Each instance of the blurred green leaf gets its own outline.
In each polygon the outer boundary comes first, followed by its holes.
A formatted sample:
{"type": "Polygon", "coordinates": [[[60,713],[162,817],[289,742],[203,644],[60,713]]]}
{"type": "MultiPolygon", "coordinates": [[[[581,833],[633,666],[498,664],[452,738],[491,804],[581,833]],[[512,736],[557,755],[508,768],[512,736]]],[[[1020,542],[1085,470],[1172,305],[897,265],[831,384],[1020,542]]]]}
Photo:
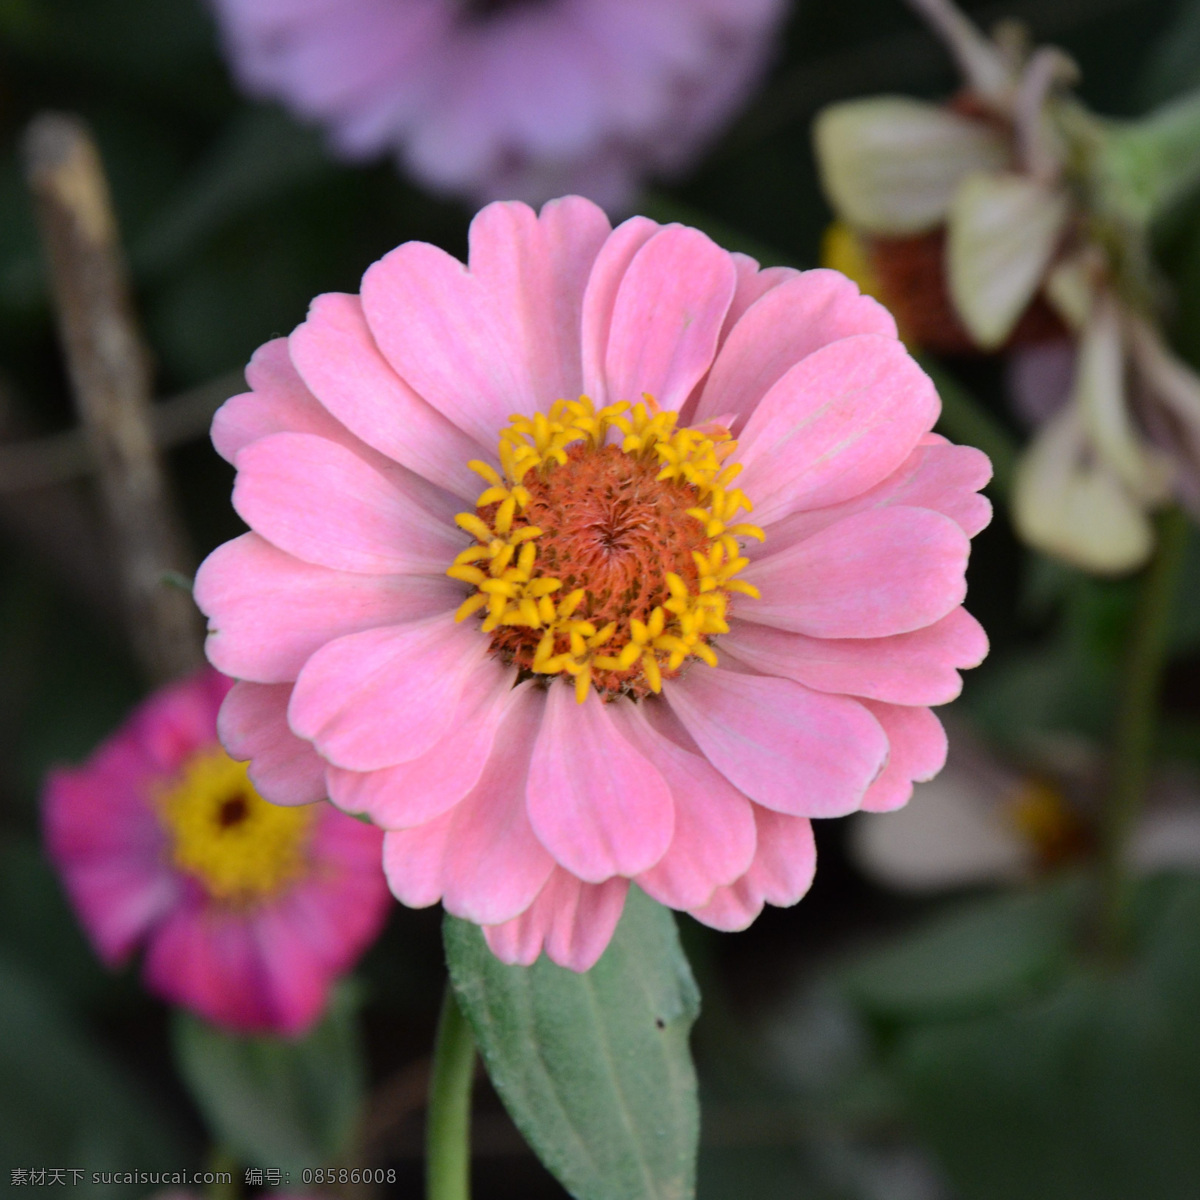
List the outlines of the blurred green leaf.
{"type": "MultiPolygon", "coordinates": [[[[48,984],[26,969],[0,957],[0,1162],[7,1166],[83,1168],[89,1171],[180,1171],[188,1164],[184,1140],[164,1116],[65,1010],[48,984]]],[[[87,1194],[115,1192],[129,1196],[130,1187],[91,1188],[87,1194]]]]}
{"type": "Polygon", "coordinates": [[[579,975],[542,958],[530,968],[507,967],[492,955],[478,926],[447,916],[444,935],[450,974],[458,999],[471,1024],[491,1079],[516,1124],[542,1161],[578,1200],[686,1200],[694,1194],[699,1118],[695,1076],[688,1045],[689,1032],[698,1012],[699,997],[670,913],[633,887],[620,923],[607,950],[591,971],[579,975]]]}
{"type": "Polygon", "coordinates": [[[249,1164],[295,1172],[336,1161],[348,1150],[364,1099],[364,1065],[358,1025],[358,1002],[352,987],[344,985],[333,998],[326,1016],[310,1035],[298,1040],[270,1037],[240,1037],[224,1033],[180,1011],[175,1017],[174,1038],[177,1064],[216,1141],[249,1164]]]}
{"type": "Polygon", "coordinates": [[[856,961],[838,976],[851,999],[873,1017],[900,1022],[922,1021],[988,1010],[1048,985],[1066,970],[1082,889],[1074,882],[1034,891],[988,897],[962,905],[894,943],[856,961]]]}
{"type": "Polygon", "coordinates": [[[966,1200],[1133,1200],[1194,1200],[1200,1183],[1200,1021],[1200,879],[1175,880],[1167,903],[1158,905],[1137,960],[1113,970],[1092,969],[1069,978],[1053,993],[997,1015],[918,1028],[900,1049],[897,1066],[917,1121],[950,1172],[953,1183],[966,1200]]]}

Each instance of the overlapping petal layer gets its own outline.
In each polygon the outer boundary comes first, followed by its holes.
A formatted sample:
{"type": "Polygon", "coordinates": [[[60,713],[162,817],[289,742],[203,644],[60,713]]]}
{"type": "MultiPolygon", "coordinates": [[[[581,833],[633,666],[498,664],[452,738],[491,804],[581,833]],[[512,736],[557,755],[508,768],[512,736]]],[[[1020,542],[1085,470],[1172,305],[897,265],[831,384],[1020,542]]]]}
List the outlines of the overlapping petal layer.
{"type": "Polygon", "coordinates": [[[251,392],[217,420],[220,446],[236,464],[251,534],[215,552],[201,569],[196,593],[211,621],[210,656],[243,679],[221,719],[228,745],[254,760],[265,791],[284,802],[311,799],[319,763],[333,801],[385,828],[387,878],[406,904],[435,904],[485,926],[490,946],[505,961],[529,963],[541,952],[578,971],[594,963],[615,927],[629,882],[719,928],[744,928],[764,905],[796,903],[816,866],[811,819],[903,804],[913,783],[939,770],[946,740],[928,707],[957,695],[960,671],[983,659],[987,637],[962,608],[969,539],[988,522],[986,458],[931,434],[939,404],[931,384],[898,343],[890,316],[834,272],[763,271],[691,230],[635,218],[612,231],[595,205],[572,197],[533,213],[520,204],[491,205],[473,223],[467,266],[431,246],[403,245],[367,272],[361,306],[351,297],[322,297],[290,340],[263,350],[252,369],[251,392]],[[513,412],[532,419],[582,389],[598,407],[650,396],[687,426],[731,425],[763,545],[747,546],[746,591],[729,592],[728,631],[705,635],[719,666],[688,654],[653,687],[583,691],[518,661],[471,616],[454,620],[470,589],[444,574],[468,539],[444,514],[470,492],[455,456],[469,455],[501,479],[497,440],[513,412]],[[297,459],[337,480],[301,522],[297,459]],[[303,745],[289,796],[280,752],[292,743],[303,745]]]}

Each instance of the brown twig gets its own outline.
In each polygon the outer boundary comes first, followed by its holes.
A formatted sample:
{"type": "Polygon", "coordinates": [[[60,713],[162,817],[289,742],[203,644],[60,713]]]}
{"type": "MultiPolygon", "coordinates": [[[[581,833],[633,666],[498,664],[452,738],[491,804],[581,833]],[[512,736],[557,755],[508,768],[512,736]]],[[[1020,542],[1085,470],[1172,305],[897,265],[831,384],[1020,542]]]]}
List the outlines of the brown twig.
{"type": "Polygon", "coordinates": [[[168,573],[191,573],[185,543],[151,431],[149,360],[138,335],[116,223],[98,151],[85,125],[75,117],[46,113],[32,122],[25,139],[26,170],[48,259],[61,336],[79,416],[95,458],[101,491],[114,536],[135,652],[152,682],[162,682],[195,668],[202,661],[198,617],[189,595],[167,582],[168,573]]]}

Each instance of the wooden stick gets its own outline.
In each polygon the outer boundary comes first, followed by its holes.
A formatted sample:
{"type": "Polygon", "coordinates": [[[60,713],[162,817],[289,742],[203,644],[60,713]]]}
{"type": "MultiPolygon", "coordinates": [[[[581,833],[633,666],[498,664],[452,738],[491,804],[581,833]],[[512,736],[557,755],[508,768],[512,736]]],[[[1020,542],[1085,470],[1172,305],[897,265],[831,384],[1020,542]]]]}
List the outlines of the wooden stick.
{"type": "Polygon", "coordinates": [[[151,682],[160,683],[196,668],[202,660],[199,617],[190,596],[168,581],[168,574],[191,575],[192,564],[152,434],[150,368],[134,319],[128,277],[106,180],[96,146],[83,122],[72,116],[44,113],[31,123],[24,142],[26,171],[50,268],[52,290],[76,405],[94,455],[101,492],[113,533],[134,650],[151,682]]]}

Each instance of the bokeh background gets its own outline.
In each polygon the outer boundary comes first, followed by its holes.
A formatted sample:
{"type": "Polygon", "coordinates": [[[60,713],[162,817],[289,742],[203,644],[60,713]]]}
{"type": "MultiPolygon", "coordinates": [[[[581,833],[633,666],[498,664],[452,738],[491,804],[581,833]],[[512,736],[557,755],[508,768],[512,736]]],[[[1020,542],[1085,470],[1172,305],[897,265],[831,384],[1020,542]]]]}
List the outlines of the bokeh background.
{"type": "MultiPolygon", "coordinates": [[[[1135,618],[1135,582],[1095,580],[1022,548],[997,497],[997,520],[974,543],[968,606],[990,632],[992,652],[948,714],[953,771],[932,803],[988,809],[973,827],[927,821],[927,853],[896,868],[854,821],[817,823],[820,866],[812,893],[792,911],[768,910],[745,934],[721,935],[681,921],[705,1003],[694,1037],[704,1108],[699,1195],[707,1200],[1149,1200],[1200,1196],[1200,853],[1188,857],[1189,819],[1200,799],[1200,538],[1193,529],[1171,629],[1154,783],[1179,821],[1160,837],[1174,852],[1150,856],[1135,899],[1133,949],[1115,966],[1092,951],[1087,877],[1125,646],[1135,618]],[[966,838],[1017,867],[937,873],[966,838]]],[[[423,191],[386,162],[350,166],[330,156],[319,133],[238,93],[221,58],[212,16],[195,0],[0,0],[0,438],[10,466],[20,448],[75,427],[18,141],[30,118],[46,108],[82,114],[94,129],[109,176],[160,396],[200,391],[173,433],[168,465],[197,556],[242,531],[228,501],[233,472],[208,445],[204,416],[260,343],[292,330],[318,292],[356,290],[364,268],[400,241],[423,238],[464,256],[470,207],[423,191]]],[[[171,1014],[142,990],[134,967],[111,975],[93,957],[39,844],[39,787],[50,765],[81,761],[144,692],[121,625],[119,588],[90,479],[62,443],[0,483],[0,1188],[13,1168],[199,1169],[212,1163],[212,1135],[175,1066],[171,1014]]],[[[635,208],[661,220],[683,220],[767,264],[816,265],[831,215],[820,191],[809,137],[813,114],[835,100],[887,91],[942,98],[957,86],[949,57],[898,0],[802,0],[793,9],[756,94],[685,178],[649,183],[635,208]]],[[[423,1088],[443,975],[439,913],[398,907],[338,1004],[359,1016],[366,1074],[347,1083],[348,1106],[365,1106],[352,1164],[396,1169],[380,1194],[420,1196],[423,1088]]],[[[1070,52],[1082,69],[1081,95],[1097,112],[1129,118],[1200,83],[1200,4],[1195,0],[1020,0],[966,7],[985,23],[1009,15],[1070,52]]],[[[475,1136],[478,1198],[562,1196],[482,1085],[475,1136]]],[[[1178,352],[1200,367],[1200,203],[1188,202],[1156,231],[1156,257],[1175,290],[1168,331],[1178,352]]],[[[284,1122],[280,1158],[319,1166],[323,1102],[268,1094],[249,1107],[284,1122]]],[[[945,370],[1015,446],[1026,436],[1008,405],[1002,361],[947,360],[945,370]]],[[[313,1080],[343,1072],[346,1050],[332,1033],[313,1080]]]]}

